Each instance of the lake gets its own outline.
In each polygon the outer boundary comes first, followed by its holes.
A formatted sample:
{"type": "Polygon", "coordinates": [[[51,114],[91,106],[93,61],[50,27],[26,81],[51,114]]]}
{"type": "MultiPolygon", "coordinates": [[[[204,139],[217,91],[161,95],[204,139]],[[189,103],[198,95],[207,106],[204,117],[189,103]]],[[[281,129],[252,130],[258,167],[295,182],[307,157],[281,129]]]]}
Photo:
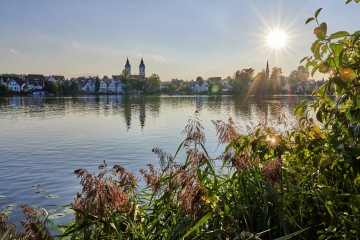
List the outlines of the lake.
{"type": "MultiPolygon", "coordinates": [[[[293,110],[304,97],[300,96],[276,96],[260,99],[253,97],[225,96],[207,96],[122,96],[46,97],[20,97],[0,98],[0,134],[1,138],[0,151],[0,211],[8,209],[10,222],[16,222],[24,217],[19,206],[24,203],[43,207],[53,213],[60,213],[63,209],[58,206],[70,204],[81,189],[77,178],[73,173],[75,169],[82,168],[95,172],[102,161],[106,160],[109,166],[120,164],[127,170],[139,174],[139,170],[146,167],[148,163],[159,166],[157,157],[150,151],[156,146],[173,155],[185,136],[182,132],[189,118],[193,118],[196,110],[197,111],[205,129],[207,140],[205,145],[210,155],[215,158],[220,154],[224,146],[217,146],[216,133],[211,120],[226,120],[231,116],[242,133],[247,132],[247,127],[258,123],[261,118],[274,122],[281,127],[282,123],[277,120],[280,114],[285,116],[289,122],[294,122],[293,110]]],[[[56,220],[55,223],[67,222],[71,217],[69,216],[56,220]]],[[[178,161],[183,161],[184,154],[180,154],[178,161]]]]}

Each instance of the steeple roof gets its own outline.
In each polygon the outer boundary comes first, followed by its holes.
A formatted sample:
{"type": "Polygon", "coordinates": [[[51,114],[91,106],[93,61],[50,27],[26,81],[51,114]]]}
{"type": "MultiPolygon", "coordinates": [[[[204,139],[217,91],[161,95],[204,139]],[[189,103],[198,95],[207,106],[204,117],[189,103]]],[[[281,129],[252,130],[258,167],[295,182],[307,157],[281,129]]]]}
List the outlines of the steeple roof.
{"type": "Polygon", "coordinates": [[[127,66],[125,67],[130,66],[129,59],[127,57],[126,65],[124,66],[127,66]]]}
{"type": "Polygon", "coordinates": [[[145,66],[143,59],[142,57],[141,59],[140,66],[145,66]]]}

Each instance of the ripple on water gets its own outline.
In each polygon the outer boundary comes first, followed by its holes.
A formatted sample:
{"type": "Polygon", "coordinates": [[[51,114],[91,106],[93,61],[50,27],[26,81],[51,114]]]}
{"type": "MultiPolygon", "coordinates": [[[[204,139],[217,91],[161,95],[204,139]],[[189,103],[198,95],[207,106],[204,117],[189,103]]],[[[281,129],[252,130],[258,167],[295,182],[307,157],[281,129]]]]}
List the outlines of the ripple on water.
{"type": "MultiPolygon", "coordinates": [[[[0,207],[3,208],[8,205],[15,205],[9,217],[11,221],[15,222],[24,218],[21,212],[20,205],[26,203],[32,205],[37,205],[49,210],[72,202],[77,192],[81,192],[81,186],[73,171],[79,168],[86,168],[91,172],[96,172],[99,165],[103,160],[107,160],[109,167],[118,163],[127,170],[136,174],[149,163],[158,166],[157,156],[150,151],[155,147],[159,147],[168,153],[173,154],[186,135],[181,133],[187,123],[188,119],[194,116],[197,109],[207,134],[207,141],[206,145],[210,153],[217,147],[216,136],[211,120],[227,120],[231,115],[235,122],[244,125],[255,119],[259,110],[268,111],[268,118],[275,110],[290,114],[297,102],[283,100],[279,101],[260,102],[250,98],[246,104],[242,100],[227,96],[218,96],[214,98],[206,96],[139,97],[105,96],[98,98],[91,96],[76,98],[43,98],[19,97],[0,99],[0,130],[2,142],[0,146],[1,157],[0,180],[0,207]],[[53,193],[58,198],[45,198],[53,193]]],[[[68,221],[71,217],[59,209],[51,214],[65,214],[66,216],[56,219],[58,221],[68,221]]],[[[184,155],[180,154],[178,160],[182,161],[184,155]]]]}

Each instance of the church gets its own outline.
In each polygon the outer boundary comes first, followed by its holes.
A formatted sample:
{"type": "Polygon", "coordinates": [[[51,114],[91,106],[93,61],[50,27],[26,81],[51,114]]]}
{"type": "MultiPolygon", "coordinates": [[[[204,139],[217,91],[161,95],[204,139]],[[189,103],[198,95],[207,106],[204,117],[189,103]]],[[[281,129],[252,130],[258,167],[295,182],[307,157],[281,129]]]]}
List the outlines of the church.
{"type": "Polygon", "coordinates": [[[131,67],[128,57],[125,65],[125,71],[129,76],[134,77],[141,78],[145,78],[145,65],[143,59],[142,57],[141,60],[141,61],[139,65],[139,74],[137,75],[132,75],[131,72],[131,67]]]}

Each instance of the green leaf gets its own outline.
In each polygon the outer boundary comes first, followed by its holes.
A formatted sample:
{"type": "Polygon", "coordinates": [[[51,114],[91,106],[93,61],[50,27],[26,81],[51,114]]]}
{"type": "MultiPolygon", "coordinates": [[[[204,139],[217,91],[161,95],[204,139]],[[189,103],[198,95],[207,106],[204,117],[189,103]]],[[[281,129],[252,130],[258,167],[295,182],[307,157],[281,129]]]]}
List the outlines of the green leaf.
{"type": "Polygon", "coordinates": [[[320,53],[320,49],[322,45],[321,41],[320,43],[319,41],[318,43],[315,47],[313,52],[315,59],[316,59],[320,60],[321,58],[320,53]]]}
{"type": "Polygon", "coordinates": [[[10,236],[10,232],[15,228],[15,225],[12,225],[12,226],[8,228],[6,232],[1,236],[1,240],[2,240],[9,239],[5,237],[9,234],[10,236]]]}
{"type": "Polygon", "coordinates": [[[329,64],[327,62],[323,62],[319,64],[319,69],[318,69],[320,73],[325,73],[329,72],[329,64]]]}
{"type": "Polygon", "coordinates": [[[305,24],[307,24],[312,21],[316,19],[313,17],[312,17],[307,19],[305,24]]]}
{"type": "Polygon", "coordinates": [[[342,68],[343,68],[344,64],[344,62],[343,57],[346,52],[346,49],[343,49],[340,53],[338,58],[339,60],[339,67],[342,68]]]}
{"type": "Polygon", "coordinates": [[[347,31],[338,31],[338,32],[331,34],[329,38],[331,41],[331,39],[335,39],[347,36],[351,36],[350,35],[347,31]]]}
{"type": "Polygon", "coordinates": [[[335,107],[336,111],[339,107],[340,106],[345,102],[346,102],[346,101],[349,97],[349,95],[347,94],[343,94],[336,102],[335,107]]]}
{"type": "Polygon", "coordinates": [[[322,8],[320,8],[316,10],[314,15],[315,17],[316,19],[318,15],[321,11],[322,9],[322,8]]]}
{"type": "Polygon", "coordinates": [[[311,51],[314,52],[314,50],[317,45],[320,41],[318,38],[312,45],[311,47],[311,51]]]}
{"type": "Polygon", "coordinates": [[[360,110],[358,109],[356,110],[355,110],[351,112],[352,116],[352,120],[356,122],[360,123],[360,110]]]}
{"type": "Polygon", "coordinates": [[[342,79],[338,77],[334,77],[333,80],[333,81],[338,87],[345,88],[347,87],[347,85],[344,81],[340,80],[342,79]]]}
{"type": "Polygon", "coordinates": [[[318,70],[319,66],[317,66],[313,68],[311,72],[311,76],[313,76],[317,70],[318,70]]]}
{"type": "MultiPolygon", "coordinates": [[[[313,63],[313,61],[309,61],[309,59],[305,65],[305,67],[307,70],[311,67],[314,66],[313,63]]],[[[316,64],[315,65],[316,67],[316,64]]]]}
{"type": "Polygon", "coordinates": [[[297,106],[294,111],[296,115],[301,116],[302,113],[304,109],[302,108],[304,107],[298,106],[297,106]]]}
{"type": "Polygon", "coordinates": [[[352,44],[349,40],[345,39],[342,39],[337,42],[337,43],[345,47],[351,47],[352,45],[352,44]]]}
{"type": "Polygon", "coordinates": [[[333,52],[335,57],[340,55],[340,53],[344,50],[342,46],[338,44],[332,43],[330,44],[330,48],[333,52]]]}
{"type": "Polygon", "coordinates": [[[322,123],[323,121],[323,119],[322,110],[318,110],[320,111],[317,111],[316,116],[317,120],[322,123]]]}
{"type": "Polygon", "coordinates": [[[279,238],[274,239],[277,240],[287,240],[292,238],[297,235],[298,235],[307,230],[313,227],[309,227],[304,229],[303,229],[293,233],[287,235],[279,238]]]}
{"type": "Polygon", "coordinates": [[[207,214],[198,221],[196,225],[189,229],[187,232],[181,239],[183,239],[189,235],[194,231],[197,229],[207,221],[211,216],[212,215],[210,211],[208,214],[207,214]]]}
{"type": "Polygon", "coordinates": [[[327,201],[325,204],[325,206],[327,210],[331,217],[335,217],[333,215],[332,209],[333,208],[329,207],[333,205],[331,201],[327,201]]]}

